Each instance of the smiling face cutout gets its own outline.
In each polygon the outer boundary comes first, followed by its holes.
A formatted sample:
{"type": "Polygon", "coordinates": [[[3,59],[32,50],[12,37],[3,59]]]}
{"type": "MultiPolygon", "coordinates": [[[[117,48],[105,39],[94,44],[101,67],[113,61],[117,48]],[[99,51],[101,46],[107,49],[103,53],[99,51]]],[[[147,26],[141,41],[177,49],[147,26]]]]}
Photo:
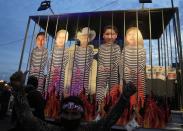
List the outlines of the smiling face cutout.
{"type": "Polygon", "coordinates": [[[65,30],[61,30],[57,32],[57,34],[55,42],[57,47],[64,47],[64,45],[68,40],[68,32],[65,30]]]}
{"type": "Polygon", "coordinates": [[[46,40],[45,35],[41,34],[43,35],[38,35],[36,39],[36,46],[41,49],[42,48],[44,47],[46,40]]]}
{"type": "Polygon", "coordinates": [[[142,35],[139,29],[135,27],[132,27],[128,29],[126,33],[125,41],[125,45],[128,46],[137,47],[141,48],[139,47],[143,47],[144,44],[142,35]]]}

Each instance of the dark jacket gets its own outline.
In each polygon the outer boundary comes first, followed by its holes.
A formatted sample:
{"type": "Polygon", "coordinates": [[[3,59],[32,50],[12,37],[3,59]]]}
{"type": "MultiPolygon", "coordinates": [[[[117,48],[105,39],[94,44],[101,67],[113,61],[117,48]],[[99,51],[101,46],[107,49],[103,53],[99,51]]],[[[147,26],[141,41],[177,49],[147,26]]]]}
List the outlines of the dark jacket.
{"type": "Polygon", "coordinates": [[[40,92],[35,89],[37,88],[35,88],[31,85],[27,85],[26,89],[27,87],[26,93],[27,91],[27,96],[28,102],[32,110],[34,116],[35,116],[43,120],[44,120],[45,116],[44,118],[44,112],[45,102],[44,98],[43,98],[41,93],[40,92]]]}
{"type": "MultiPolygon", "coordinates": [[[[48,123],[42,120],[37,118],[33,115],[27,100],[23,92],[24,91],[18,91],[15,95],[15,109],[16,113],[21,125],[24,129],[24,131],[65,131],[65,129],[63,127],[51,124],[48,123]]],[[[129,103],[129,97],[135,93],[136,91],[136,89],[135,88],[131,88],[131,86],[130,84],[126,86],[125,87],[117,103],[112,109],[106,117],[106,118],[100,120],[96,122],[91,122],[80,126],[76,131],[108,131],[116,122],[119,118],[123,112],[125,108],[129,103]]]]}

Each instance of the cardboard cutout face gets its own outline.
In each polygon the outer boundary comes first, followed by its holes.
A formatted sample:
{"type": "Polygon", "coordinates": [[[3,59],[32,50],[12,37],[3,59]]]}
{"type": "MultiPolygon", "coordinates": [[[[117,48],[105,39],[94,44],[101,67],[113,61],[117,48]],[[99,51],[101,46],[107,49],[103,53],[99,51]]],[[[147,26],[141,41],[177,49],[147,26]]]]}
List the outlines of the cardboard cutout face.
{"type": "Polygon", "coordinates": [[[82,30],[77,32],[76,38],[77,36],[77,38],[80,42],[80,46],[83,47],[87,47],[88,43],[92,41],[95,37],[96,35],[96,33],[93,29],[92,31],[89,27],[85,27],[83,28],[82,29],[82,30]]]}
{"type": "Polygon", "coordinates": [[[143,47],[144,44],[142,35],[139,29],[135,27],[132,27],[128,29],[126,34],[125,41],[126,46],[128,46],[137,47],[138,44],[138,49],[139,48],[143,47]]]}
{"type": "Polygon", "coordinates": [[[115,42],[117,38],[117,33],[112,29],[107,29],[104,33],[103,35],[104,43],[109,44],[111,44],[115,42]]]}
{"type": "Polygon", "coordinates": [[[77,40],[78,38],[80,42],[80,46],[83,47],[87,47],[89,40],[89,35],[87,34],[83,34],[78,36],[77,35],[77,40]]]}
{"type": "Polygon", "coordinates": [[[55,41],[57,46],[60,47],[64,47],[65,42],[67,42],[68,38],[68,36],[66,32],[58,32],[57,34],[56,41],[55,41]]]}
{"type": "Polygon", "coordinates": [[[44,35],[39,35],[38,37],[37,35],[36,42],[36,46],[41,49],[42,48],[44,47],[46,40],[46,39],[44,35]]]}
{"type": "Polygon", "coordinates": [[[126,40],[128,44],[128,45],[132,46],[136,46],[137,44],[138,37],[137,39],[138,35],[138,34],[136,30],[131,30],[131,32],[130,30],[126,36],[126,40]]]}

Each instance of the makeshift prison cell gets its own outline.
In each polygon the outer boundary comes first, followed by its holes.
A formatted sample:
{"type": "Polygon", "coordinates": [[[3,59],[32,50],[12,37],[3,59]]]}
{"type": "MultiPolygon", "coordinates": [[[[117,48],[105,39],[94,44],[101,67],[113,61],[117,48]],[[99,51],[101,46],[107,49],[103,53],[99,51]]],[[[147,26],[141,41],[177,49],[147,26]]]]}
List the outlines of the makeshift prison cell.
{"type": "MultiPolygon", "coordinates": [[[[96,32],[96,38],[89,44],[93,45],[97,52],[98,47],[102,44],[102,36],[104,27],[108,25],[113,25],[117,27],[118,31],[118,44],[123,50],[123,41],[124,41],[127,29],[131,27],[136,27],[140,30],[145,41],[146,52],[146,88],[145,95],[150,96],[150,97],[154,96],[158,99],[162,99],[166,104],[173,104],[172,109],[179,110],[183,108],[183,88],[182,90],[183,81],[182,50],[181,37],[179,15],[178,8],[165,8],[161,9],[153,9],[133,10],[111,11],[90,12],[80,13],[64,14],[58,15],[30,16],[28,22],[19,65],[19,69],[21,69],[24,56],[24,51],[26,47],[29,48],[29,54],[27,58],[27,62],[26,71],[29,67],[30,55],[34,45],[35,34],[42,30],[46,31],[47,37],[47,41],[46,46],[50,52],[54,47],[54,43],[57,31],[61,29],[66,29],[69,33],[69,39],[64,48],[70,48],[73,44],[75,45],[76,41],[75,36],[78,31],[79,30],[84,27],[88,27],[96,32]],[[29,32],[32,31],[32,37],[30,41],[26,40],[29,32]],[[28,27],[33,24],[32,30],[28,27]]],[[[95,89],[91,88],[97,88],[96,81],[98,80],[90,81],[89,90],[95,92],[95,89]]],[[[49,77],[49,68],[46,73],[49,77]]]]}

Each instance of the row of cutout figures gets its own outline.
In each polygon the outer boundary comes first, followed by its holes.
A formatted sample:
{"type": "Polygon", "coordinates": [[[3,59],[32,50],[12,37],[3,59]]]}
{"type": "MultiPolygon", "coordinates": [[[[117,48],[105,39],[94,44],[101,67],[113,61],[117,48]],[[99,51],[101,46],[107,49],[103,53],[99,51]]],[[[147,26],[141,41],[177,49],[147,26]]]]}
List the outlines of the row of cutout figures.
{"type": "Polygon", "coordinates": [[[137,27],[131,27],[127,30],[124,43],[124,47],[121,52],[120,46],[116,42],[118,35],[118,29],[114,26],[109,25],[104,28],[103,35],[103,43],[100,45],[96,56],[96,53],[92,45],[88,44],[95,40],[96,32],[88,27],[84,27],[76,33],[76,39],[80,42],[66,49],[65,44],[68,40],[69,32],[62,29],[57,32],[55,39],[55,43],[49,58],[48,57],[48,50],[44,47],[46,38],[44,32],[38,33],[36,39],[36,46],[32,51],[30,61],[29,76],[33,75],[38,78],[38,89],[46,100],[45,115],[48,118],[56,120],[60,118],[60,106],[63,98],[72,95],[79,96],[83,101],[85,108],[85,120],[88,121],[99,119],[105,116],[112,106],[114,106],[119,97],[120,93],[122,93],[124,84],[130,81],[134,83],[138,89],[137,88],[137,93],[130,98],[130,104],[121,116],[117,123],[117,124],[124,125],[131,119],[137,118],[138,124],[144,127],[161,127],[165,125],[164,117],[157,115],[162,115],[163,109],[159,109],[154,101],[151,101],[146,98],[145,79],[146,50],[145,52],[143,37],[140,31],[137,27]],[[48,72],[45,79],[44,70],[48,62],[47,68],[48,72]],[[141,109],[146,109],[144,114],[139,113],[141,109]],[[148,102],[150,106],[154,103],[154,107],[148,107],[148,102]],[[154,122],[158,118],[161,122],[154,122]],[[97,56],[97,60],[93,57],[97,56]],[[149,110],[153,110],[150,114],[149,110]]]}

